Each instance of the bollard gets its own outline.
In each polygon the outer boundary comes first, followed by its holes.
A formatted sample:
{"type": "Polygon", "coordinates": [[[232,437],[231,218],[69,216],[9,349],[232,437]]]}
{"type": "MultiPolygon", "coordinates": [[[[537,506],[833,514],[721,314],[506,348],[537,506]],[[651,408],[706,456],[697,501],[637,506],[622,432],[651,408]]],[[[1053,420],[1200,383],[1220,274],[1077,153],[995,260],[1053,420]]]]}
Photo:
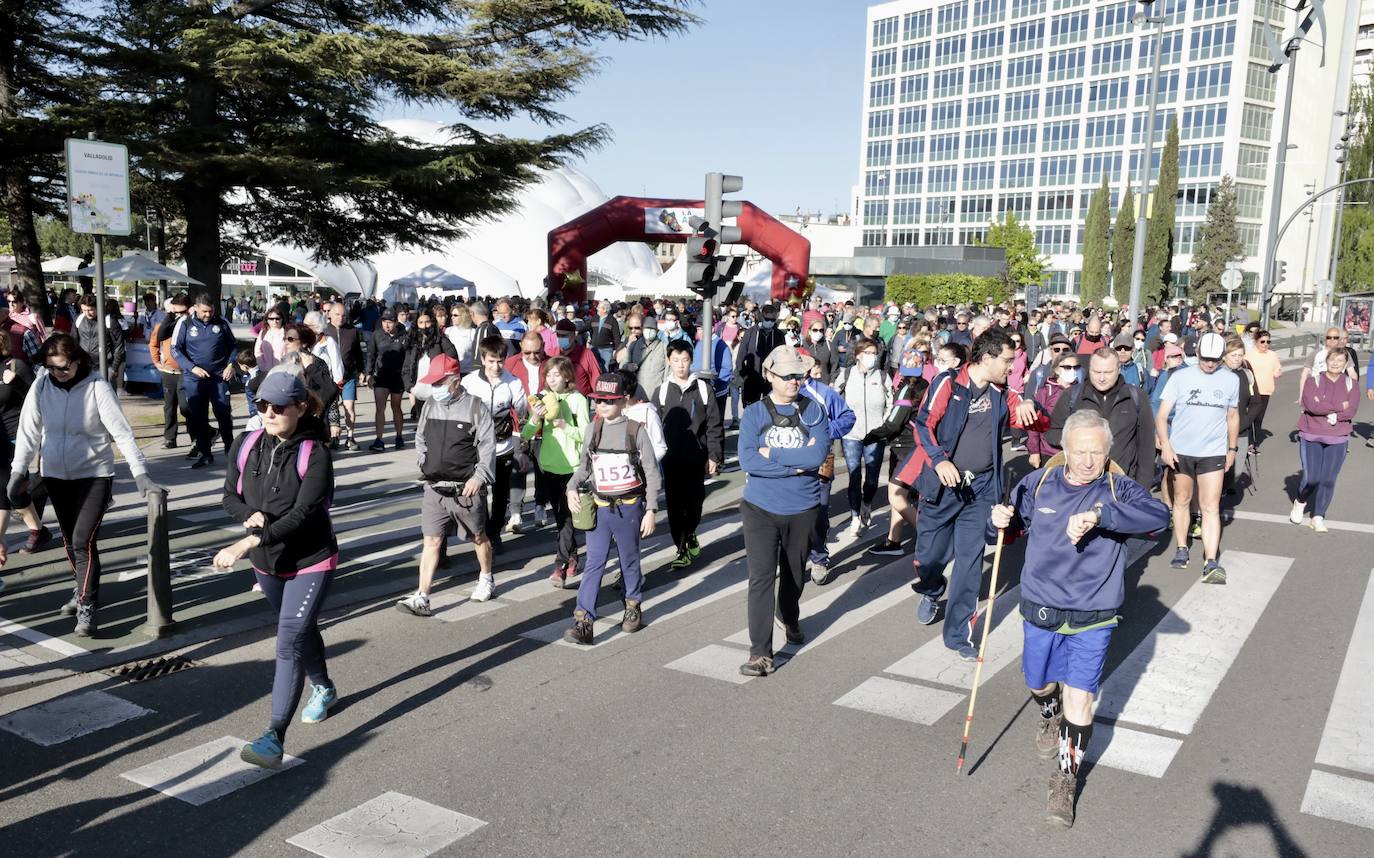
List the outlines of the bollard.
{"type": "Polygon", "coordinates": [[[175,623],[172,617],[172,595],[169,540],[167,516],[167,495],[164,488],[148,492],[148,548],[146,621],[141,630],[147,637],[160,638],[171,634],[175,629],[175,623]]]}

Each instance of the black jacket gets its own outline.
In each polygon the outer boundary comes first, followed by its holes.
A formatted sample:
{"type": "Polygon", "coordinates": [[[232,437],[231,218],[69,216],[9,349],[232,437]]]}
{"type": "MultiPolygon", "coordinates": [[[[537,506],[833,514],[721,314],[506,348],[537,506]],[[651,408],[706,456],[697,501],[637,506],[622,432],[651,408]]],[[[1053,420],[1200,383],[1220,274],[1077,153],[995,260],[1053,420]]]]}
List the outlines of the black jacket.
{"type": "MultiPolygon", "coordinates": [[[[83,313],[78,316],[75,325],[76,332],[80,346],[91,356],[93,363],[98,361],[99,342],[96,335],[100,324],[100,319],[87,319],[83,313]]],[[[116,367],[125,361],[125,342],[124,333],[118,322],[111,318],[110,323],[106,328],[106,343],[108,366],[116,367]]]]}
{"type": "Polygon", "coordinates": [[[427,357],[432,359],[445,351],[445,344],[452,352],[452,342],[432,326],[428,331],[415,330],[411,331],[402,370],[402,378],[406,390],[414,387],[418,380],[421,357],[427,357]]]}
{"type": "Polygon", "coordinates": [[[393,374],[399,377],[403,370],[408,341],[408,332],[398,325],[394,334],[387,334],[380,324],[372,334],[366,356],[365,374],[372,376],[387,376],[393,374]]]}
{"type": "Polygon", "coordinates": [[[263,512],[267,523],[263,528],[248,531],[261,537],[261,544],[249,552],[253,568],[272,574],[292,575],[299,569],[321,562],[339,552],[328,511],[328,503],[334,484],[332,463],[327,445],[327,432],[319,417],[307,416],[301,420],[295,433],[290,438],[278,439],[264,431],[248,455],[243,471],[243,496],[237,493],[239,453],[249,433],[241,434],[232,445],[226,470],[223,507],[235,521],[244,522],[255,512],[263,512]],[[297,473],[298,446],[307,439],[314,441],[306,466],[304,480],[297,473]]]}
{"type": "Polygon", "coordinates": [[[346,323],[338,328],[332,325],[326,326],[326,334],[334,337],[338,344],[345,380],[355,378],[363,368],[365,359],[362,344],[362,337],[360,333],[353,325],[346,323]]]}
{"type": "Polygon", "coordinates": [[[838,368],[837,363],[837,356],[830,344],[824,340],[818,343],[812,343],[808,340],[803,347],[815,360],[821,371],[821,381],[828,386],[832,384],[838,368]]]}
{"type": "Polygon", "coordinates": [[[724,459],[724,437],[722,416],[710,384],[694,377],[685,390],[670,378],[652,394],[652,400],[657,406],[662,418],[664,437],[667,448],[664,461],[682,462],[711,460],[723,465],[724,459]]]}
{"type": "Polygon", "coordinates": [[[1154,418],[1148,395],[1139,388],[1118,378],[1117,384],[1105,393],[1098,391],[1089,381],[1081,381],[1067,389],[1056,404],[1051,416],[1051,425],[1045,436],[1046,443],[1062,449],[1062,432],[1064,424],[1073,411],[1091,409],[1107,420],[1113,433],[1111,457],[1132,480],[1147,486],[1153,482],[1155,454],[1154,418]]]}

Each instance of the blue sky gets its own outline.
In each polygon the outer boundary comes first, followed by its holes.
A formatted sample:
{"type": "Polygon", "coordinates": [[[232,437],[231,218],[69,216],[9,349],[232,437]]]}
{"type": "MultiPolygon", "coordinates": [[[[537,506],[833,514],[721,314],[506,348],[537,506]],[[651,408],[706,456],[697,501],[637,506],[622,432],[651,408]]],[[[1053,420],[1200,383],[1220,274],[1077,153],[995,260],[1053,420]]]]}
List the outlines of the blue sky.
{"type": "MultiPolygon", "coordinates": [[[[697,9],[704,23],[676,39],[633,43],[601,43],[604,67],[580,92],[557,107],[577,128],[603,122],[613,130],[613,139],[578,165],[610,196],[621,194],[699,198],[705,172],[712,169],[745,177],[744,197],[773,212],[848,210],[847,198],[857,179],[865,34],[865,0],[704,0],[697,9]]],[[[391,110],[386,116],[454,120],[457,116],[415,107],[391,110]]],[[[540,134],[542,126],[520,121],[497,128],[482,122],[484,128],[522,135],[540,134]]]]}

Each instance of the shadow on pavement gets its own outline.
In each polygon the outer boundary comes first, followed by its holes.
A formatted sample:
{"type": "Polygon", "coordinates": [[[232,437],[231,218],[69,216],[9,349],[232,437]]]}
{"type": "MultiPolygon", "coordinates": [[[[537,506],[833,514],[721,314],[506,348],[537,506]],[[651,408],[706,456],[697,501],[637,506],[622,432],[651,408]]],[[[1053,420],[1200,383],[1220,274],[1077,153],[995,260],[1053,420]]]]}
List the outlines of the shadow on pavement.
{"type": "MultiPolygon", "coordinates": [[[[1212,791],[1217,801],[1217,808],[1202,839],[1192,851],[1183,854],[1182,858],[1210,858],[1218,854],[1218,841],[1226,830],[1245,826],[1260,826],[1268,830],[1272,838],[1276,854],[1285,858],[1303,858],[1308,854],[1293,838],[1275,813],[1273,805],[1261,789],[1219,781],[1212,784],[1212,791]]],[[[1227,850],[1224,854],[1233,854],[1227,850]]]]}

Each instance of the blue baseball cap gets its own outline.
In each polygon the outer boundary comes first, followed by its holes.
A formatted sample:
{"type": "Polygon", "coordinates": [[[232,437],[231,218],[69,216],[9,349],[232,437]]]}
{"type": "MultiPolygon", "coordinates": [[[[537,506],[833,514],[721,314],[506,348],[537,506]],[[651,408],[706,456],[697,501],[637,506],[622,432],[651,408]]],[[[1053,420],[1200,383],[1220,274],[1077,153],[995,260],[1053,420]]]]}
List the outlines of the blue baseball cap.
{"type": "Polygon", "coordinates": [[[255,396],[274,405],[283,406],[304,402],[308,397],[306,386],[300,377],[290,372],[270,372],[260,386],[255,396]]]}

